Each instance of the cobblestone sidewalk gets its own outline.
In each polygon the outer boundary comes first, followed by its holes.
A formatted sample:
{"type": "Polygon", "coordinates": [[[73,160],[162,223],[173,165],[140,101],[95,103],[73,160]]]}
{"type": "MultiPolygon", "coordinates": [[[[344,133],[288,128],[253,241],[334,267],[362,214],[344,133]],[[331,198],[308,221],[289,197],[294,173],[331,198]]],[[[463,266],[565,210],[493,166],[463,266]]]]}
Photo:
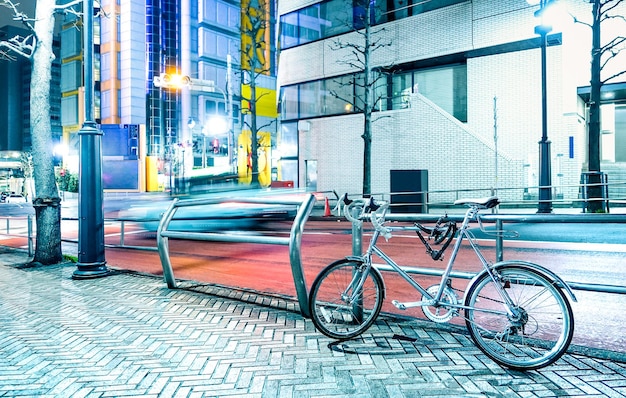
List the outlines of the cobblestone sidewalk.
{"type": "Polygon", "coordinates": [[[311,322],[299,316],[297,303],[288,299],[185,282],[182,289],[170,290],[160,278],[120,272],[99,280],[71,280],[73,265],[32,268],[19,268],[27,259],[23,253],[5,250],[0,258],[0,397],[378,397],[471,397],[626,396],[626,365],[622,358],[602,359],[580,354],[567,354],[555,364],[542,370],[523,373],[504,369],[483,356],[465,333],[416,320],[391,320],[383,318],[360,339],[336,344],[315,331],[311,322]],[[397,336],[418,338],[414,343],[397,336]]]}

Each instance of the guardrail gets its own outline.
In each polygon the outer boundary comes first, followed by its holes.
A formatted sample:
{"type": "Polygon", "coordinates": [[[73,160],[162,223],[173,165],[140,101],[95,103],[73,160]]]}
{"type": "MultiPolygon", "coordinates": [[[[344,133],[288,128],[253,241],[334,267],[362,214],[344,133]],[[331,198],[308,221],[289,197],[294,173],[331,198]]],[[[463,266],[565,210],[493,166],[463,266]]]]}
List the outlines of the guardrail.
{"type": "MultiPolygon", "coordinates": [[[[530,214],[526,215],[512,214],[485,214],[480,216],[482,221],[496,224],[496,230],[502,231],[504,222],[513,223],[626,223],[626,215],[598,214],[530,214]]],[[[571,288],[576,290],[618,294],[626,294],[626,286],[573,282],[565,281],[571,288]]],[[[410,214],[389,214],[385,217],[388,221],[409,222],[436,222],[440,216],[425,214],[410,214]]],[[[352,231],[353,237],[352,243],[354,255],[361,255],[362,249],[362,226],[357,223],[353,223],[352,231]]],[[[410,267],[401,267],[408,273],[430,276],[441,276],[444,272],[438,269],[410,267]]],[[[496,248],[496,261],[502,261],[504,249],[504,237],[500,234],[496,234],[495,238],[496,248]]],[[[454,278],[469,279],[474,277],[475,273],[457,272],[453,271],[450,276],[454,278]]],[[[462,222],[463,215],[449,215],[448,218],[457,222],[462,222]]],[[[374,264],[379,270],[388,270],[386,264],[374,264]]]]}
{"type": "MultiPolygon", "coordinates": [[[[299,205],[299,210],[291,230],[290,238],[232,235],[227,235],[220,233],[202,233],[201,240],[290,245],[290,257],[295,284],[302,311],[308,312],[308,301],[300,256],[302,228],[308,218],[315,202],[315,197],[309,193],[306,198],[302,203],[297,201],[277,201],[278,204],[299,205]]],[[[626,223],[626,214],[481,214],[482,221],[496,224],[496,230],[503,230],[503,223],[626,223]]],[[[106,244],[107,247],[120,247],[130,249],[157,251],[161,254],[160,241],[168,238],[193,239],[199,238],[196,233],[180,233],[164,230],[164,236],[157,232],[157,247],[132,246],[124,244],[124,222],[133,223],[147,221],[143,220],[118,218],[104,220],[121,222],[120,245],[106,244]]],[[[28,254],[32,255],[34,238],[32,222],[33,217],[2,216],[6,221],[6,236],[26,237],[28,242],[28,254]],[[10,221],[28,220],[27,235],[11,233],[10,221]]],[[[626,294],[626,286],[568,282],[572,289],[606,293],[626,294]]],[[[426,214],[392,214],[386,216],[389,221],[410,222],[436,222],[440,215],[426,214]]],[[[353,254],[360,255],[362,242],[362,226],[353,225],[352,231],[353,241],[353,254]]],[[[408,273],[436,276],[441,276],[441,271],[436,269],[404,267],[408,273]]],[[[496,261],[502,261],[504,250],[504,237],[495,236],[496,261]]],[[[164,274],[169,287],[177,286],[167,254],[169,274],[164,270],[164,274]]],[[[197,204],[197,199],[175,201],[170,208],[197,204]]],[[[452,278],[470,279],[475,274],[453,271],[452,278]]],[[[241,202],[270,204],[269,199],[236,199],[241,202]]],[[[460,222],[464,216],[460,214],[448,214],[450,219],[460,222]]],[[[62,239],[70,242],[77,243],[77,239],[62,239]]],[[[77,220],[74,218],[63,218],[63,220],[77,220]]],[[[384,270],[383,264],[377,266],[384,270]]]]}
{"type": "Polygon", "coordinates": [[[313,209],[315,198],[312,194],[305,194],[303,199],[299,201],[294,199],[278,198],[238,198],[227,200],[223,198],[183,199],[174,199],[162,217],[157,232],[157,246],[163,269],[164,278],[169,288],[176,288],[177,284],[169,256],[169,238],[176,239],[241,243],[252,243],[282,245],[288,245],[291,268],[300,309],[303,316],[310,317],[308,302],[308,295],[301,257],[301,243],[304,225],[313,209]],[[290,231],[289,237],[272,236],[247,234],[243,233],[186,232],[167,230],[178,208],[223,203],[228,201],[242,203],[297,206],[297,212],[290,231]]]}
{"type": "Polygon", "coordinates": [[[28,255],[31,256],[33,255],[33,249],[34,247],[33,242],[34,238],[33,233],[33,216],[29,214],[30,215],[24,216],[0,216],[0,218],[5,218],[6,229],[6,233],[1,235],[12,237],[18,237],[27,239],[28,255]],[[24,221],[25,219],[26,223],[27,235],[20,234],[16,234],[11,232],[11,221],[24,221]]]}

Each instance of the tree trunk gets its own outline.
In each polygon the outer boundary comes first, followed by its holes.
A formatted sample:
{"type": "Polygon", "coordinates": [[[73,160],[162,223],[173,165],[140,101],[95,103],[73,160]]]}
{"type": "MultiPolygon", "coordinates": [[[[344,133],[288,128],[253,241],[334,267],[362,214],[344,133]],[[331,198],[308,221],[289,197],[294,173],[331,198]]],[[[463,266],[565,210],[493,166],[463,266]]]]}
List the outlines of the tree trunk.
{"type": "Polygon", "coordinates": [[[37,228],[35,253],[33,261],[46,265],[58,263],[63,260],[61,248],[61,213],[60,200],[55,180],[53,160],[53,146],[49,108],[50,104],[50,87],[52,63],[54,59],[52,48],[54,25],[55,0],[38,0],[36,10],[36,20],[34,26],[37,42],[32,60],[30,94],[30,116],[32,143],[33,172],[36,192],[33,201],[36,214],[36,224],[37,228]]]}
{"type": "MultiPolygon", "coordinates": [[[[250,102],[249,100],[250,107],[250,111],[251,147],[251,155],[252,177],[251,182],[252,186],[257,186],[259,182],[258,153],[258,142],[257,109],[256,104],[257,100],[256,95],[256,71],[254,70],[254,66],[251,66],[250,75],[250,102]]],[[[257,52],[253,52],[255,58],[257,52]]]]}
{"type": "Polygon", "coordinates": [[[368,1],[366,7],[366,13],[364,22],[365,34],[364,53],[363,51],[364,69],[364,131],[362,137],[364,141],[363,170],[363,183],[362,192],[364,197],[368,197],[371,193],[371,160],[372,130],[372,111],[373,107],[370,83],[371,77],[371,67],[370,63],[371,53],[371,12],[372,3],[368,1]]]}
{"type": "Polygon", "coordinates": [[[600,92],[602,83],[601,80],[601,54],[600,26],[601,19],[600,0],[594,0],[593,9],[591,68],[591,79],[590,83],[591,89],[589,105],[588,138],[588,166],[589,176],[588,199],[590,199],[586,209],[590,212],[596,212],[604,210],[604,202],[599,200],[602,196],[602,191],[600,175],[600,92]]]}

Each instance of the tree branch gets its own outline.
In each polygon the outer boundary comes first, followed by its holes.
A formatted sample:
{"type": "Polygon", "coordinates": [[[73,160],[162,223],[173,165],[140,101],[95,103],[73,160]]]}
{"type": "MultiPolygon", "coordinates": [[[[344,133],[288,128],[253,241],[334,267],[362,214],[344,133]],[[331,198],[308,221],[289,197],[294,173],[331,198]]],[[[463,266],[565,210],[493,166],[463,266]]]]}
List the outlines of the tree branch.
{"type": "Polygon", "coordinates": [[[592,24],[579,20],[577,17],[570,13],[569,13],[570,15],[573,19],[574,23],[577,23],[585,26],[591,29],[593,28],[592,24]]]}
{"type": "Polygon", "coordinates": [[[13,21],[20,21],[24,25],[31,31],[34,31],[34,27],[31,23],[35,19],[30,18],[24,13],[18,10],[19,3],[14,3],[10,0],[3,0],[0,2],[0,6],[3,6],[11,10],[13,14],[13,21]]]}
{"type": "Polygon", "coordinates": [[[609,0],[605,2],[600,4],[600,14],[605,16],[605,18],[612,18],[612,16],[608,16],[607,14],[614,9],[619,6],[619,5],[622,1],[623,0],[612,1],[614,0],[609,0]]]}
{"type": "Polygon", "coordinates": [[[16,36],[11,38],[7,41],[0,42],[0,58],[5,59],[12,61],[16,61],[16,57],[13,57],[9,52],[1,50],[3,47],[8,49],[11,52],[13,52],[26,58],[31,58],[34,52],[36,42],[34,35],[30,35],[26,37],[16,36]]]}
{"type": "Polygon", "coordinates": [[[602,81],[601,84],[604,84],[610,81],[611,80],[616,78],[622,75],[626,74],[626,70],[623,70],[623,71],[616,73],[608,78],[602,81]]]}

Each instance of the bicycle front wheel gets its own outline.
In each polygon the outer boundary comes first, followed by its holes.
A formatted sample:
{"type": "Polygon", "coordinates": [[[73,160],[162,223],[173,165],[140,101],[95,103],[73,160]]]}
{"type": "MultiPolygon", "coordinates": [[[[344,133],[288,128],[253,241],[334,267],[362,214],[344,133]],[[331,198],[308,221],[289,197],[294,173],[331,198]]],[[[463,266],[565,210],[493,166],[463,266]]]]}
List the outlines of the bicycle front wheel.
{"type": "Polygon", "coordinates": [[[342,340],[352,338],[362,333],[371,326],[380,312],[384,298],[384,286],[381,276],[376,272],[368,268],[363,262],[347,259],[342,259],[326,267],[318,276],[312,286],[309,299],[311,318],[316,328],[325,335],[332,338],[342,340]]]}
{"type": "Polygon", "coordinates": [[[522,370],[536,369],[550,365],[565,353],[573,337],[574,321],[571,306],[561,289],[545,275],[522,265],[512,264],[494,268],[495,273],[500,279],[496,282],[486,273],[477,279],[468,289],[465,302],[466,325],[472,338],[481,351],[500,364],[513,369],[522,370]],[[509,298],[512,305],[508,306],[501,292],[509,298]]]}

